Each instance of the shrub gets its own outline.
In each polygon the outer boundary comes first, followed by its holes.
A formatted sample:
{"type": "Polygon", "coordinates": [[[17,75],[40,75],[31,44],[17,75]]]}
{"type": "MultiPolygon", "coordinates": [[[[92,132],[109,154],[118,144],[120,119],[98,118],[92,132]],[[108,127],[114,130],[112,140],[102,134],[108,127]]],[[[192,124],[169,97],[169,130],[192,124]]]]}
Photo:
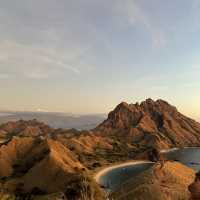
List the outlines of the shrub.
{"type": "Polygon", "coordinates": [[[80,174],[74,177],[68,184],[65,190],[65,196],[70,200],[78,200],[76,199],[85,200],[103,200],[105,199],[104,195],[102,191],[95,181],[91,178],[85,173],[80,173],[80,174]]]}

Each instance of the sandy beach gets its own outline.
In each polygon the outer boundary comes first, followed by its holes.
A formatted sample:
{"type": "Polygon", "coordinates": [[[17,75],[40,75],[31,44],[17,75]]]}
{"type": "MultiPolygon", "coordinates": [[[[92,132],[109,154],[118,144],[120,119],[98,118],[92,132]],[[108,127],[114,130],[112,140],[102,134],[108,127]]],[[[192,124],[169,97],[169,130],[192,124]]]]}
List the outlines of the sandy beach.
{"type": "Polygon", "coordinates": [[[119,164],[115,164],[111,166],[109,166],[97,172],[94,176],[95,179],[97,183],[99,182],[99,178],[106,173],[114,169],[128,166],[133,165],[145,163],[151,163],[153,162],[142,160],[140,161],[130,161],[123,163],[119,164]]]}

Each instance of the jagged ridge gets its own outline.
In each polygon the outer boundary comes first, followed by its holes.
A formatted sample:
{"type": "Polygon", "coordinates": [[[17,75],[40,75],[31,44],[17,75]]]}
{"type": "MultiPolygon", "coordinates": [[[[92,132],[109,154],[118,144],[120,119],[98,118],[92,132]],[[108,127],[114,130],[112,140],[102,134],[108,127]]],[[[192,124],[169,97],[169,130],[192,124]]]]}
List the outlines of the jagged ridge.
{"type": "Polygon", "coordinates": [[[107,121],[106,120],[95,129],[99,131],[108,134],[113,133],[113,132],[128,138],[132,140],[133,143],[137,143],[143,146],[155,146],[161,148],[166,148],[176,146],[181,146],[200,145],[200,124],[197,122],[185,116],[179,112],[176,108],[165,101],[161,100],[153,101],[152,99],[148,99],[141,103],[132,104],[128,104],[123,102],[116,107],[113,111],[109,113],[107,121]]]}

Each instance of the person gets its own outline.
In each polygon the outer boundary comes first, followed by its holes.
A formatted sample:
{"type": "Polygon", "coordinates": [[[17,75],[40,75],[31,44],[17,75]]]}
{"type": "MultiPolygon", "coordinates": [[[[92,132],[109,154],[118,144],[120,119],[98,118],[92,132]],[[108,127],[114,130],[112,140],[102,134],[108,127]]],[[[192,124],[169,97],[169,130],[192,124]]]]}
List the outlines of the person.
{"type": "Polygon", "coordinates": [[[164,164],[165,161],[163,156],[156,148],[152,148],[148,153],[148,157],[150,161],[155,162],[159,162],[161,166],[160,168],[163,168],[164,164]]]}
{"type": "Polygon", "coordinates": [[[189,200],[200,200],[200,171],[198,171],[195,175],[195,179],[193,183],[188,186],[188,190],[190,191],[191,195],[189,200]]]}

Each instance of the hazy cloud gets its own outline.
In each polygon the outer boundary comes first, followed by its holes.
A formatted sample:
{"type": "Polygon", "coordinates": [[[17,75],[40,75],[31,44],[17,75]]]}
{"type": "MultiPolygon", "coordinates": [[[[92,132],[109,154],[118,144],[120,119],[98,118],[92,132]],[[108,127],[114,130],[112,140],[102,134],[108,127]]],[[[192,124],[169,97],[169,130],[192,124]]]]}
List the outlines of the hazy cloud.
{"type": "Polygon", "coordinates": [[[7,79],[11,78],[11,74],[6,74],[0,73],[0,79],[7,79]]]}
{"type": "Polygon", "coordinates": [[[148,13],[144,11],[141,5],[140,7],[139,1],[135,0],[126,0],[124,1],[117,1],[118,3],[116,7],[117,10],[120,15],[126,22],[123,22],[124,24],[128,23],[131,26],[135,27],[139,26],[140,27],[144,27],[146,30],[147,34],[149,34],[152,39],[153,46],[158,47],[163,47],[166,43],[166,39],[164,34],[160,28],[154,24],[154,23],[153,19],[149,16],[148,17],[148,13]]]}
{"type": "Polygon", "coordinates": [[[89,23],[83,21],[85,18],[79,3],[72,3],[60,0],[59,3],[52,0],[48,1],[28,0],[22,0],[20,4],[14,2],[8,1],[5,2],[1,1],[0,12],[0,32],[0,72],[4,73],[9,72],[15,73],[18,75],[24,75],[28,78],[46,78],[57,75],[60,73],[71,73],[76,75],[91,69],[94,65],[94,61],[89,58],[95,53],[91,46],[92,41],[94,37],[93,34],[94,33],[89,23]]]}
{"type": "MultiPolygon", "coordinates": [[[[3,86],[2,99],[2,107],[21,107],[47,108],[51,110],[60,110],[67,109],[86,112],[90,109],[96,112],[96,108],[103,109],[102,96],[105,102],[110,102],[109,107],[126,96],[130,99],[160,94],[166,97],[179,95],[179,99],[183,99],[185,94],[184,83],[195,86],[199,81],[199,63],[194,63],[194,57],[199,55],[200,9],[199,0],[175,0],[171,1],[151,0],[61,0],[19,0],[0,0],[0,79],[3,86]],[[40,85],[40,91],[35,91],[38,81],[40,85]],[[18,99],[13,102],[14,97],[18,99]]],[[[199,95],[197,86],[192,95],[199,95]]]]}
{"type": "Polygon", "coordinates": [[[41,1],[37,0],[23,0],[19,2],[7,1],[0,1],[0,55],[0,72],[5,73],[16,73],[17,76],[23,75],[29,78],[46,78],[64,73],[71,73],[75,75],[81,74],[81,72],[89,72],[93,69],[106,64],[107,66],[116,65],[117,61],[115,61],[111,58],[121,55],[121,50],[114,47],[111,43],[113,32],[120,23],[127,24],[132,27],[144,27],[152,39],[152,44],[156,47],[161,47],[165,45],[166,41],[165,37],[161,30],[155,25],[140,5],[138,1],[133,0],[119,1],[95,1],[87,0],[83,2],[80,0],[71,2],[62,0],[58,2],[51,0],[45,0],[41,1]]]}

